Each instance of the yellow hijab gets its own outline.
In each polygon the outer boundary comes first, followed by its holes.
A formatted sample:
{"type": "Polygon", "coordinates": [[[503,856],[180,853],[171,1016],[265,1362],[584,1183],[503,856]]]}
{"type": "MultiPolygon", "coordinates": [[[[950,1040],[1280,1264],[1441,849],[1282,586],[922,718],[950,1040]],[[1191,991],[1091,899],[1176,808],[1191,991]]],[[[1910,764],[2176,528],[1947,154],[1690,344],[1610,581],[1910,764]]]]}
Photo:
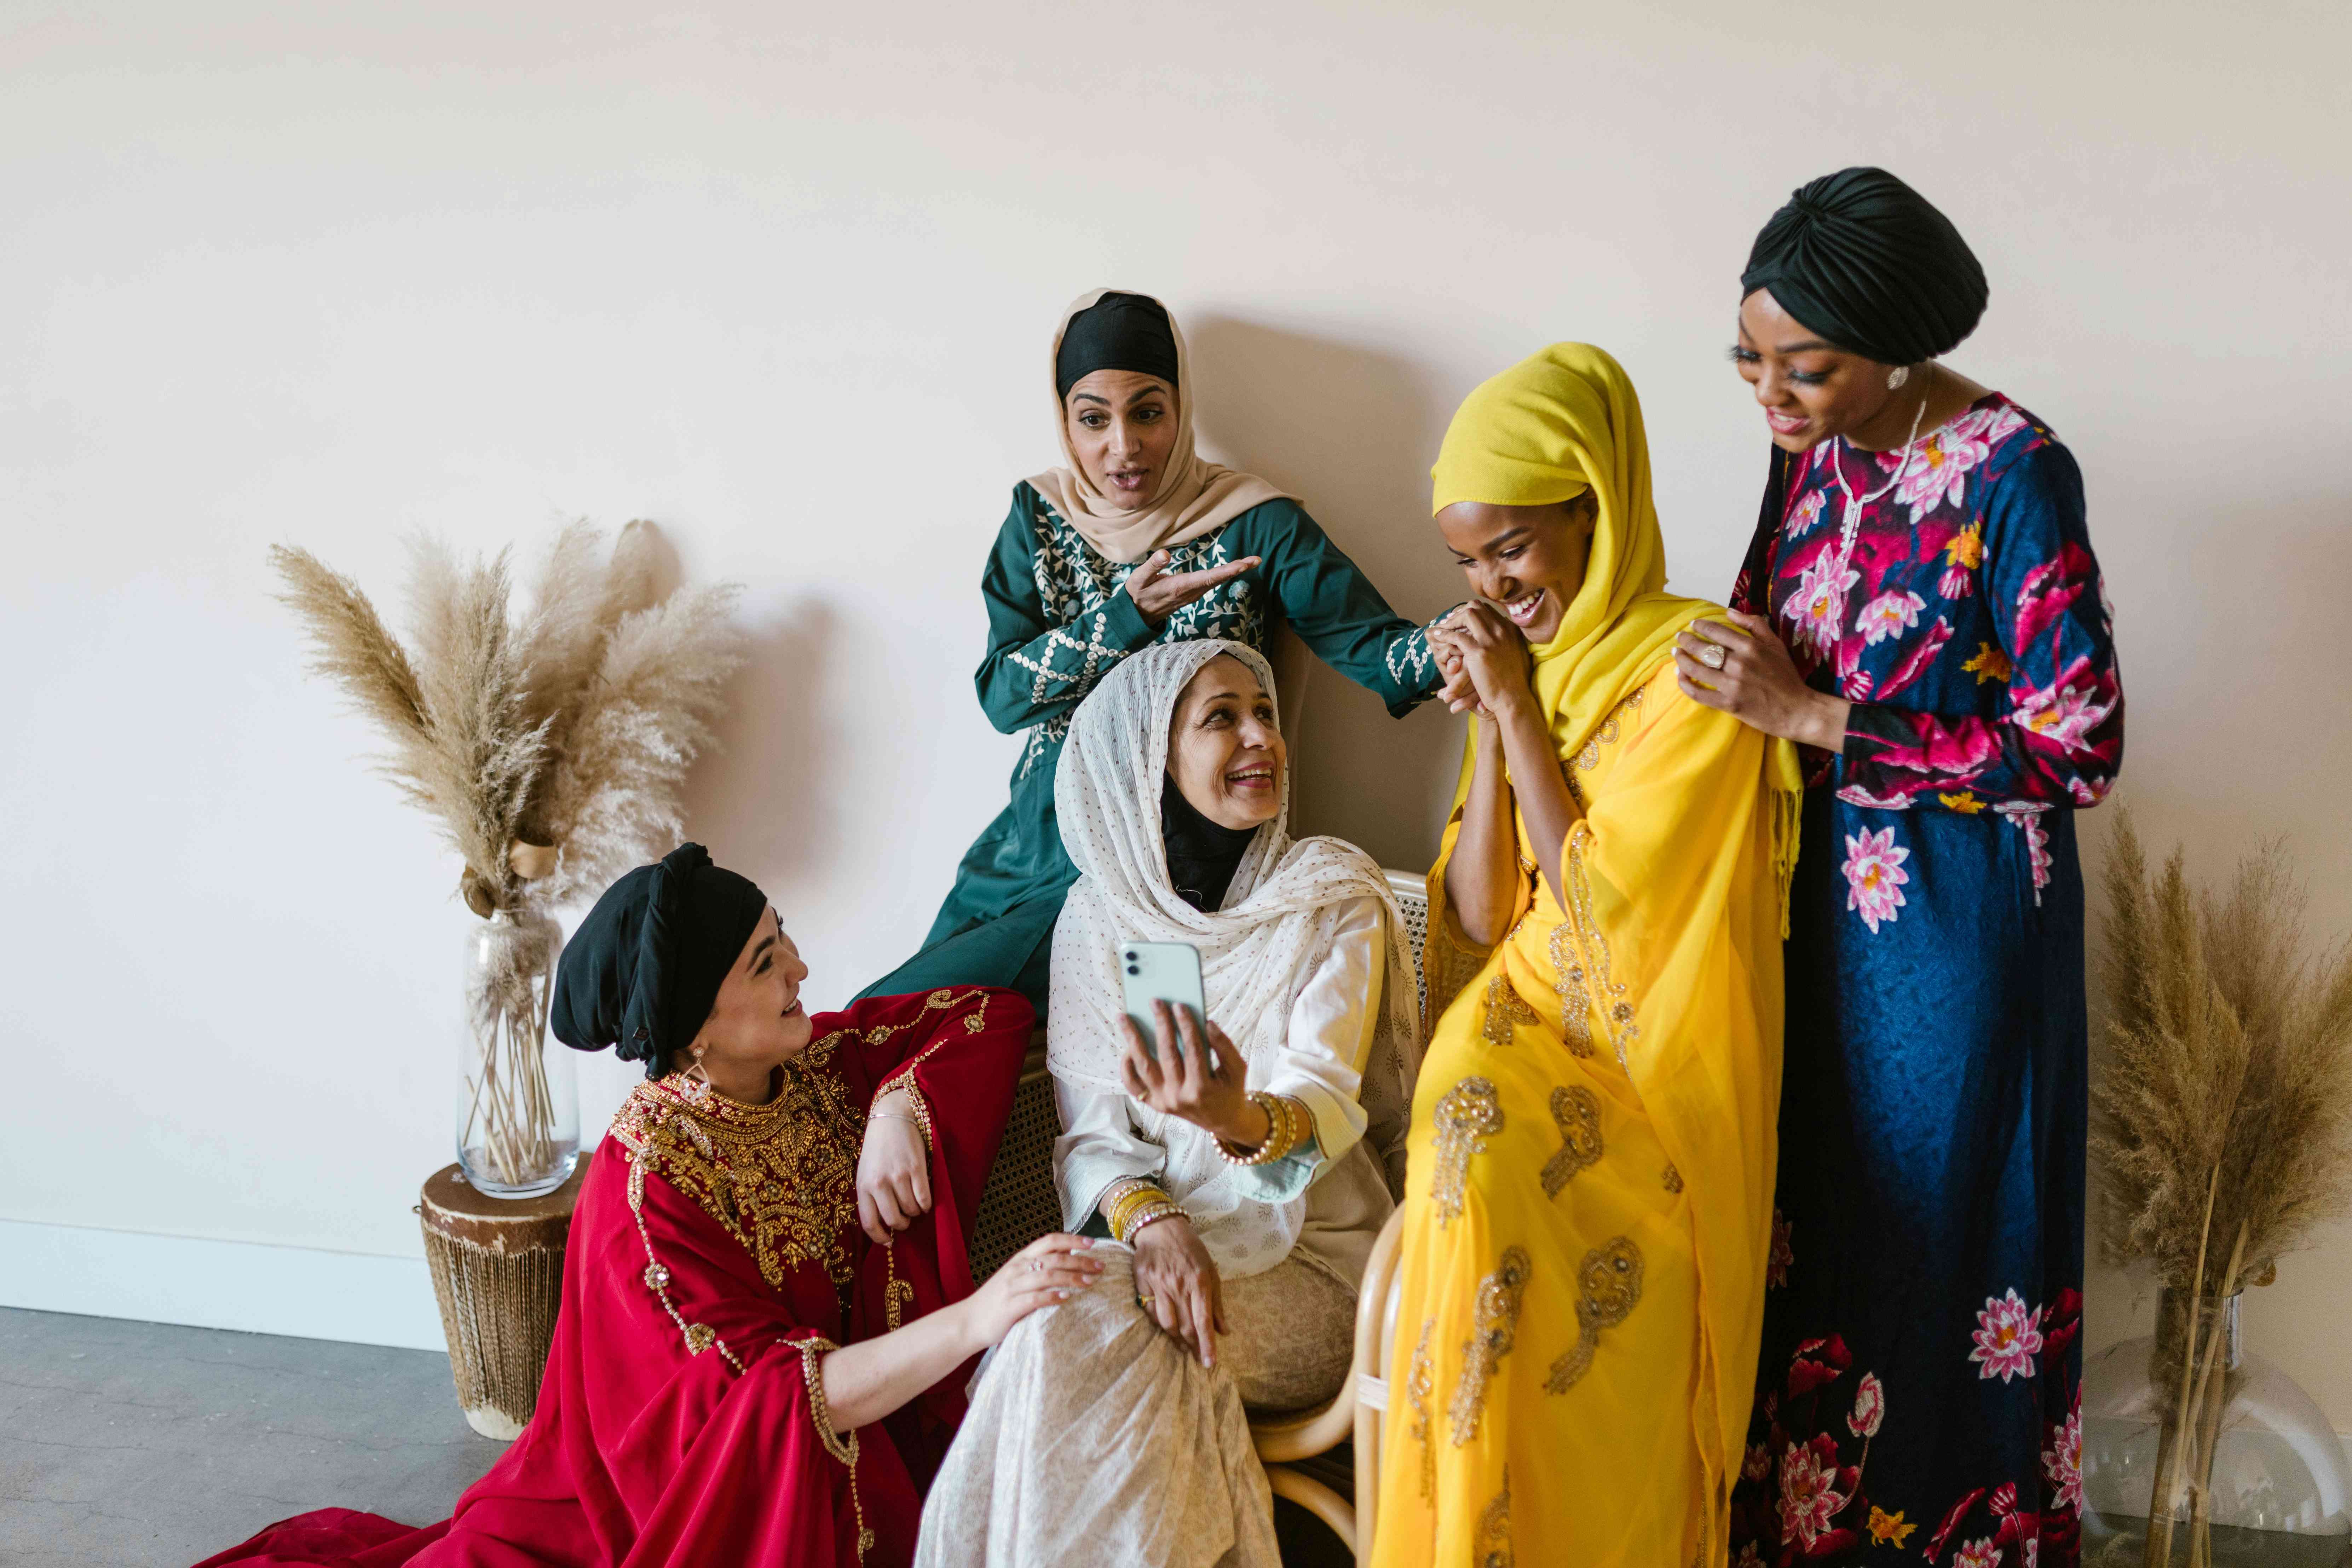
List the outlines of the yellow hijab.
{"type": "MultiPolygon", "coordinates": [[[[1553,504],[1591,491],[1597,507],[1586,576],[1552,638],[1533,647],[1532,684],[1561,757],[1573,757],[1620,701],[1648,682],[1669,658],[1675,637],[1697,619],[1710,619],[1734,631],[1721,605],[1666,593],[1663,536],[1654,504],[1649,454],[1638,395],[1626,372],[1607,352],[1590,344],[1562,342],[1543,350],[1478,385],[1457,408],[1433,468],[1433,516],[1458,501],[1519,506],[1553,504]]],[[[1784,889],[1796,853],[1796,807],[1804,785],[1794,747],[1774,746],[1771,784],[1777,797],[1775,857],[1784,889]]],[[[1463,784],[1467,787],[1470,755],[1465,748],[1463,784]]]]}

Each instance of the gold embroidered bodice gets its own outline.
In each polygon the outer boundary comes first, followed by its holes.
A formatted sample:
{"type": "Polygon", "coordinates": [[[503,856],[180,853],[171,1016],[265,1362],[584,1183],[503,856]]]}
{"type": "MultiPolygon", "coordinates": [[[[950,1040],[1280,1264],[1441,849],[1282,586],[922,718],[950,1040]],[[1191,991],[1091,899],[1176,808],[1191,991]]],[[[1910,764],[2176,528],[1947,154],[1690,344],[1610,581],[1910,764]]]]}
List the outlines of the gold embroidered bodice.
{"type": "Polygon", "coordinates": [[[632,1208],[641,1209],[642,1184],[648,1173],[658,1176],[698,1206],[745,1247],[769,1285],[781,1289],[786,1274],[810,1262],[821,1266],[837,1287],[855,1278],[845,1237],[856,1220],[855,1173],[866,1117],[829,1067],[835,1043],[828,1037],[782,1068],[780,1091],[764,1106],[734,1101],[677,1073],[637,1086],[614,1120],[612,1132],[632,1154],[632,1208]]]}

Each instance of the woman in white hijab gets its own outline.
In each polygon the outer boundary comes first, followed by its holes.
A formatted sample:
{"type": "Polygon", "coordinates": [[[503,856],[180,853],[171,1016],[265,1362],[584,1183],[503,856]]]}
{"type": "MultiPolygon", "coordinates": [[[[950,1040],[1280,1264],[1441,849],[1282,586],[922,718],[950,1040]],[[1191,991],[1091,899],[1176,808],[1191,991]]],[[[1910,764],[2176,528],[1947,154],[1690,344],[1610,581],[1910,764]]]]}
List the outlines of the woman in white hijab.
{"type": "Polygon", "coordinates": [[[1363,852],[1332,838],[1291,839],[1286,830],[1288,776],[1269,665],[1246,645],[1200,639],[1145,649],[1108,676],[1076,712],[1055,785],[1064,840],[1079,872],[1055,934],[1047,1053],[1066,1133],[1055,1146],[1056,1177],[1070,1226],[1110,1236],[1099,1284],[1013,1331],[978,1380],[971,1412],[929,1495],[918,1563],[1038,1568],[1063,1563],[1276,1565],[1270,1494],[1250,1443],[1244,1408],[1302,1409],[1337,1394],[1349,1364],[1356,1292],[1375,1235],[1394,1205],[1417,1058],[1417,999],[1401,921],[1381,873],[1363,852]],[[1207,1020],[1162,1014],[1149,1043],[1123,1012],[1119,950],[1134,942],[1185,942],[1199,950],[1207,1020]]]}

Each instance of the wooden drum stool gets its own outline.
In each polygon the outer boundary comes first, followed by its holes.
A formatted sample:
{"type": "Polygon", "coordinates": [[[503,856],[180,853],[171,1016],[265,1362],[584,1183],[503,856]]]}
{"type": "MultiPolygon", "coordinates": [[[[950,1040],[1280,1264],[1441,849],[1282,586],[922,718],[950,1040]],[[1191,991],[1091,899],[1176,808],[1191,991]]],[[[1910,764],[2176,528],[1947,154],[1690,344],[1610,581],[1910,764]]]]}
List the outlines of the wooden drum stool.
{"type": "Polygon", "coordinates": [[[534,1410],[558,1311],[569,1226],[589,1162],[583,1156],[564,1185],[536,1199],[511,1201],[486,1196],[466,1182],[454,1163],[426,1180],[417,1209],[461,1407],[470,1427],[486,1436],[509,1441],[519,1436],[534,1410]]]}

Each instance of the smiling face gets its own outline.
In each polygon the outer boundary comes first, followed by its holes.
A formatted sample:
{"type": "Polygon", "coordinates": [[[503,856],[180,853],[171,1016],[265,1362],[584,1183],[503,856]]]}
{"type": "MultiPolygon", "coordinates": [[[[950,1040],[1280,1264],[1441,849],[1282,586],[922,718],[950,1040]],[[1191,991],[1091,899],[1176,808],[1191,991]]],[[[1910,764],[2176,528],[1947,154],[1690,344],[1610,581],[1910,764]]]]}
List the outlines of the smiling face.
{"type": "Polygon", "coordinates": [[[1742,300],[1732,359],[1763,409],[1773,444],[1797,453],[1841,435],[1854,437],[1859,444],[1877,448],[1875,435],[1899,401],[1898,419],[1907,419],[1925,383],[1914,377],[1908,403],[1886,381],[1893,367],[1832,345],[1787,313],[1768,289],[1759,289],[1742,300]]]}
{"type": "Polygon", "coordinates": [[[686,1054],[691,1061],[699,1051],[699,1063],[716,1088],[731,1098],[754,1102],[764,1101],[764,1083],[772,1069],[801,1053],[810,1042],[813,1026],[800,1000],[800,987],[809,973],[772,906],[765,910],[720,986],[710,1013],[686,1054]]]}
{"type": "Polygon", "coordinates": [[[1590,491],[1566,501],[1539,506],[1514,506],[1463,501],[1446,507],[1437,517],[1438,527],[1475,595],[1496,603],[1532,644],[1550,641],[1584,582],[1597,509],[1590,491]]]}
{"type": "Polygon", "coordinates": [[[1232,829],[1250,828],[1271,819],[1278,813],[1286,752],[1273,700],[1246,664],[1222,654],[1199,670],[1180,695],[1171,721],[1168,769],[1184,799],[1211,821],[1232,829]]]}
{"type": "Polygon", "coordinates": [[[1101,369],[1075,383],[1064,402],[1068,439],[1087,480],[1118,510],[1133,512],[1148,506],[1160,489],[1178,433],[1175,392],[1165,381],[1139,372],[1101,369]]]}

